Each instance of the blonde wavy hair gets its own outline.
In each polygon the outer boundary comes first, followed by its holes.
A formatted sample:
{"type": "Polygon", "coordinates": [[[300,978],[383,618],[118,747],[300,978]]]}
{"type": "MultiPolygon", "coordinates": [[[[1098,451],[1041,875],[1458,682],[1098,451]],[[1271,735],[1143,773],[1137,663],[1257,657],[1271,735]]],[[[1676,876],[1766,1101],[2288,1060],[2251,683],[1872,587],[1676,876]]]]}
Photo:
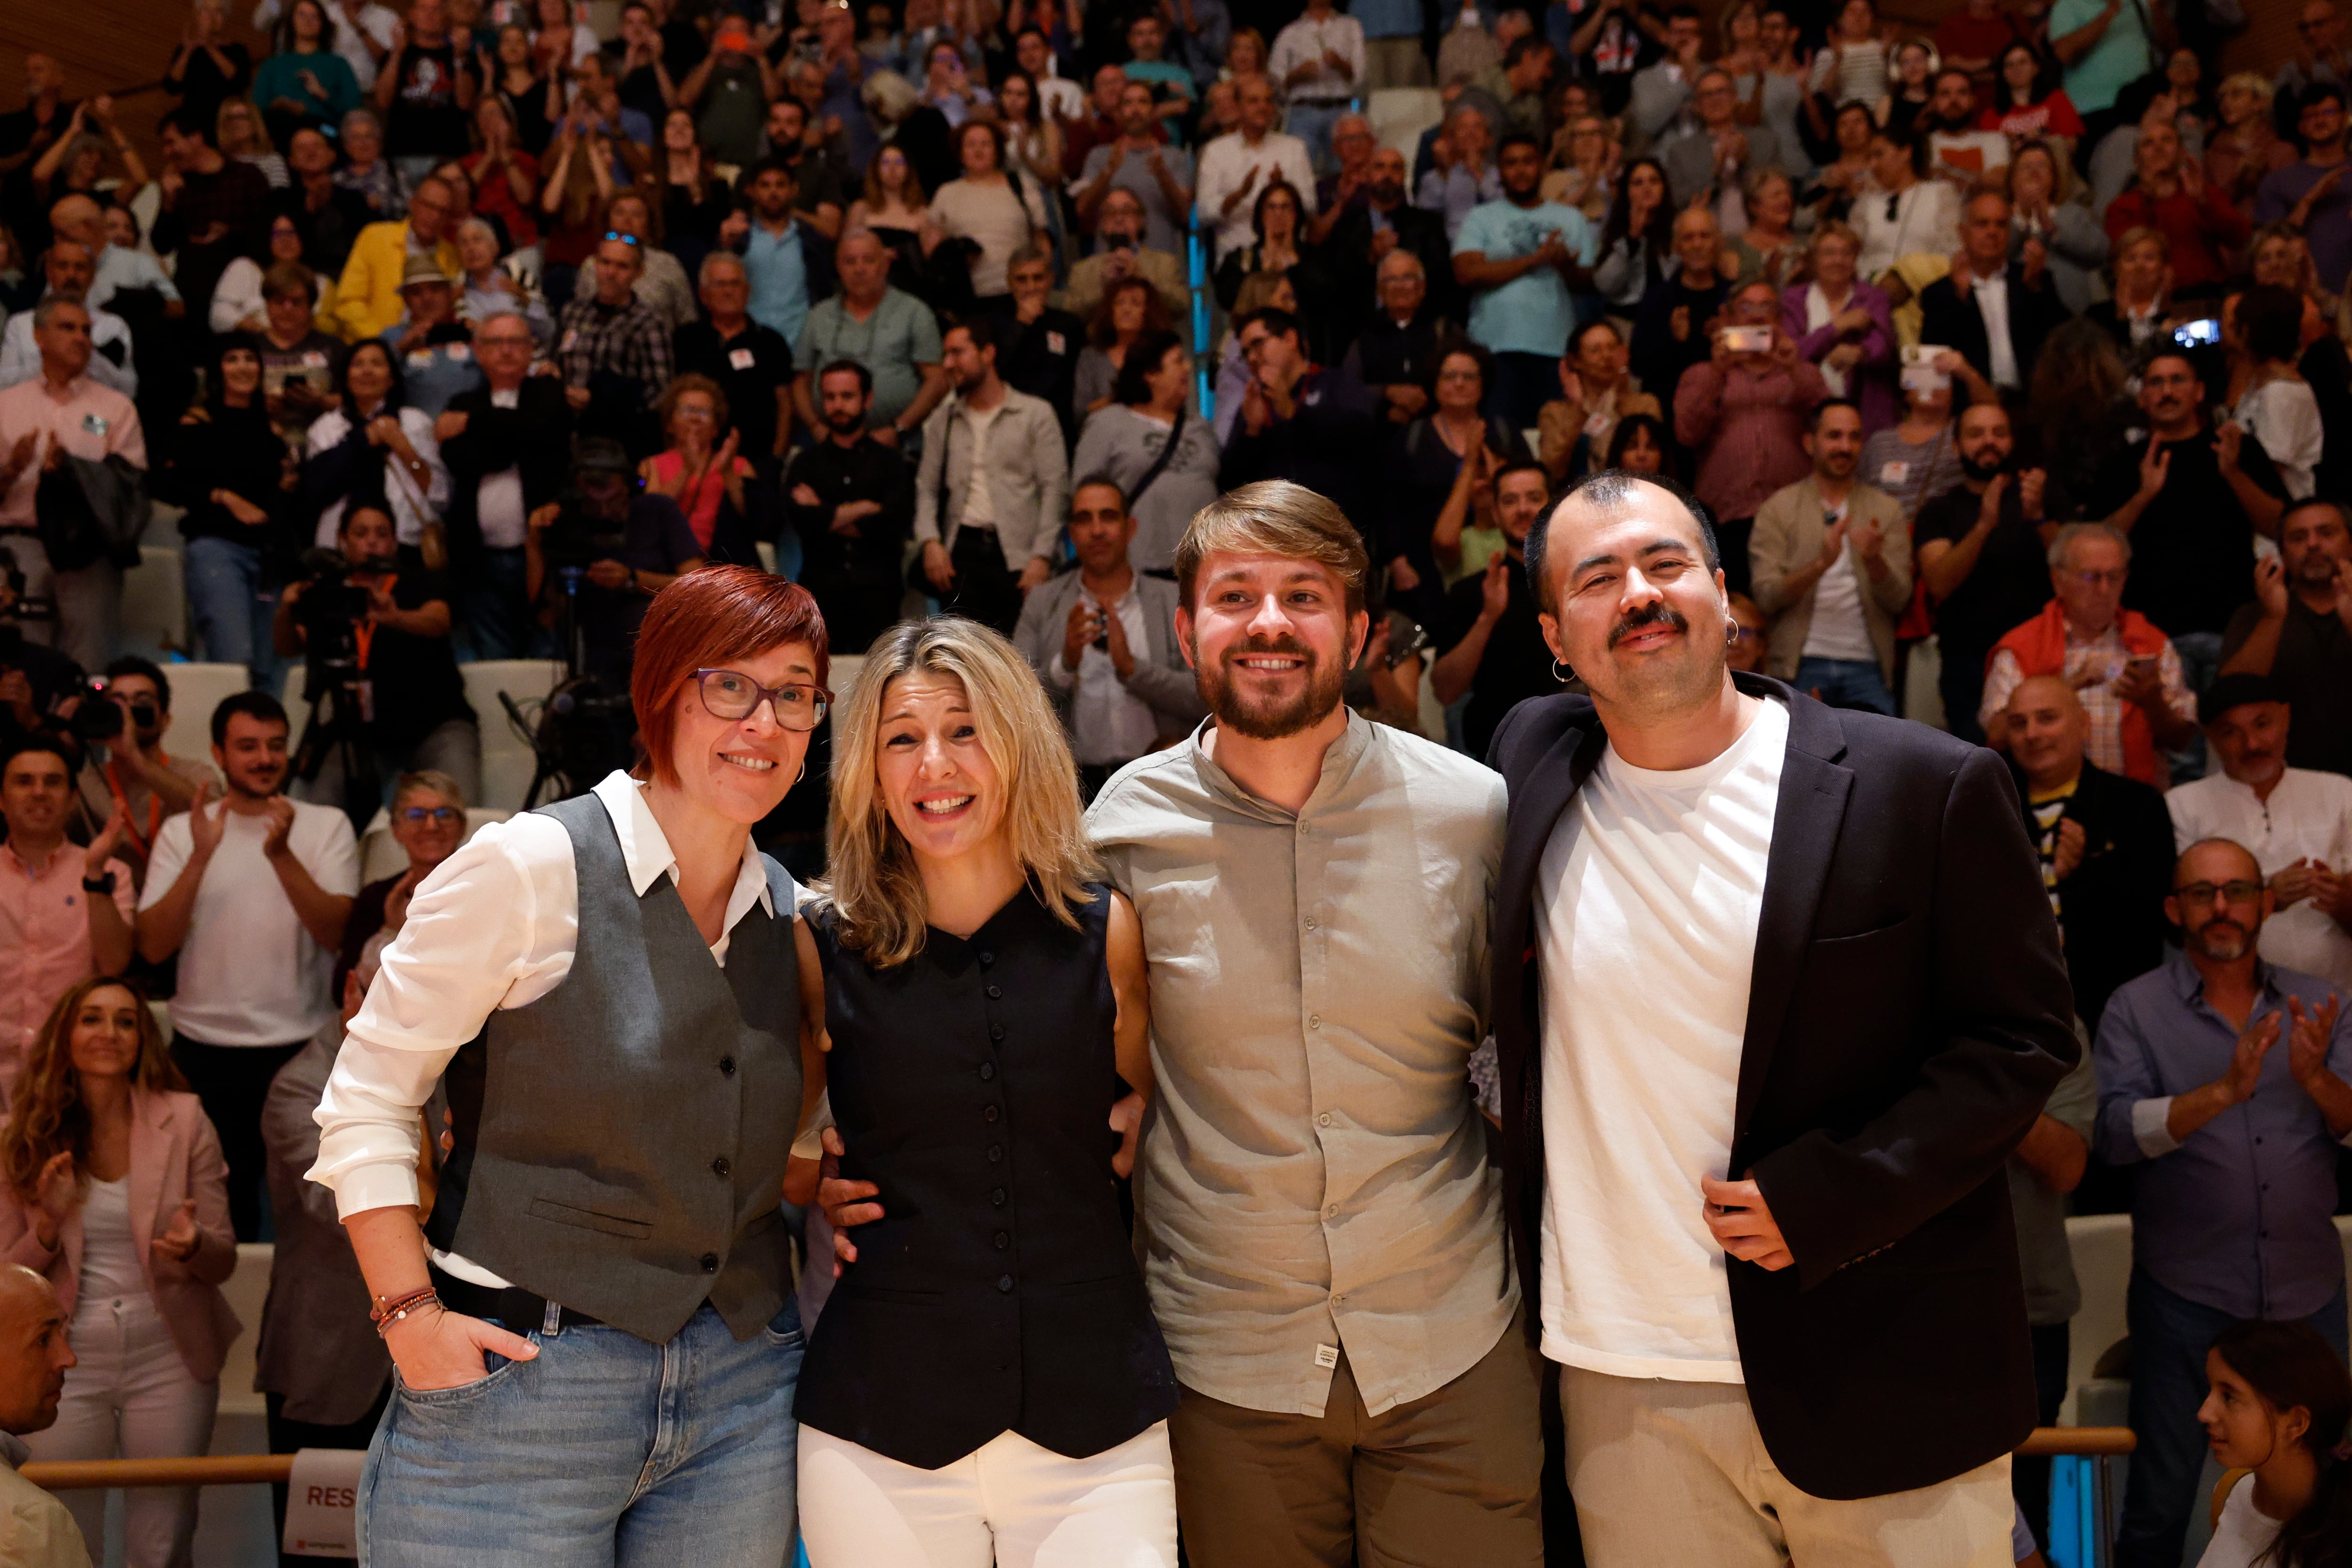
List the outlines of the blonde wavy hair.
{"type": "Polygon", "coordinates": [[[856,680],[835,709],[827,878],[813,889],[835,912],[840,942],[879,968],[904,963],[922,950],[928,923],[925,889],[909,847],[889,815],[878,784],[877,763],[886,700],[892,683],[917,673],[957,681],[967,694],[981,744],[997,771],[1005,801],[1001,826],[1035,895],[1066,926],[1077,927],[1073,907],[1093,900],[1086,886],[1102,872],[1084,831],[1075,764],[1060,723],[1031,667],[1011,642],[985,626],[955,616],[898,625],[870,646],[856,680]]]}
{"type": "Polygon", "coordinates": [[[26,1056],[0,1142],[0,1175],[22,1200],[31,1201],[43,1166],[60,1151],[72,1153],[77,1173],[87,1172],[89,1149],[89,1118],[71,1057],[72,1027],[89,996],[110,986],[126,991],[135,1005],[141,1047],[131,1075],[133,1085],[151,1092],[187,1091],[188,1086],[165,1049],[160,1030],[142,988],[135,982],[114,976],[90,976],[69,987],[52,1008],[26,1056]]]}

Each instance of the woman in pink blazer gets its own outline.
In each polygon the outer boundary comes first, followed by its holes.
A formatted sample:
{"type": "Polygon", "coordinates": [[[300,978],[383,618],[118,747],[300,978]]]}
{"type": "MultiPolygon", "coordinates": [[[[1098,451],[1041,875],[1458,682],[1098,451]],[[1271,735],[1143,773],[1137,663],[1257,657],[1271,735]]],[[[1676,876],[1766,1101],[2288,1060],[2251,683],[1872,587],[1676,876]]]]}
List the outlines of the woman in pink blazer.
{"type": "MultiPolygon", "coordinates": [[[[0,1257],[47,1275],[67,1312],[79,1364],[68,1373],[58,1423],[27,1441],[39,1460],[195,1456],[206,1452],[216,1411],[218,1373],[239,1326],[218,1289],[236,1263],[222,1155],[215,1131],[166,1053],[152,1015],[134,984],[96,976],[72,986],[55,1006],[27,1057],[0,1142],[0,1257]]],[[[196,1513],[196,1489],[137,1489],[127,1493],[125,1562],[129,1568],[174,1568],[188,1562],[196,1513]]],[[[96,1560],[104,1561],[104,1490],[65,1494],[96,1560]]]]}

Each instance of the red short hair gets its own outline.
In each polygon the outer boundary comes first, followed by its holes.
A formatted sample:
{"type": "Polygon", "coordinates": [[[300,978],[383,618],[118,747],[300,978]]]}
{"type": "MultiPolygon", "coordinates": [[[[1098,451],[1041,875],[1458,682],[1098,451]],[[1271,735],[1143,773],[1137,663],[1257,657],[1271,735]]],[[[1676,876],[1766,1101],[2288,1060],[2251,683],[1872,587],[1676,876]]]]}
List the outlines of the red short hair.
{"type": "Polygon", "coordinates": [[[719,564],[683,575],[654,595],[637,636],[631,693],[646,755],[644,767],[663,783],[677,782],[670,756],[678,695],[698,668],[719,667],[797,642],[811,646],[818,685],[825,685],[830,669],[826,627],[814,595],[796,584],[753,567],[719,564]]]}

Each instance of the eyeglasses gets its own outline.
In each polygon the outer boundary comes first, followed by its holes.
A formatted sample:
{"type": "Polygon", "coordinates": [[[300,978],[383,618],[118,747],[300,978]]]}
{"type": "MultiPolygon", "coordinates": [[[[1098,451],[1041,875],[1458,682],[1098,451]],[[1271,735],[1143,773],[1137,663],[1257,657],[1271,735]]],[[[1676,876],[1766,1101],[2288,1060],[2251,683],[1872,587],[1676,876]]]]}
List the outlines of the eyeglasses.
{"type": "Polygon", "coordinates": [[[602,237],[604,241],[624,243],[632,247],[637,247],[641,244],[639,237],[615,230],[607,230],[602,237]]]}
{"type": "Polygon", "coordinates": [[[767,689],[742,673],[726,669],[706,668],[694,671],[703,707],[714,718],[731,722],[750,717],[763,700],[770,702],[775,721],[782,728],[796,731],[812,731],[824,719],[833,695],[821,687],[804,683],[789,683],[767,689]]]}
{"type": "Polygon", "coordinates": [[[2259,900],[2264,889],[2264,884],[2257,880],[2238,879],[2224,883],[2195,882],[2174,889],[2174,896],[2191,905],[2210,904],[2219,897],[2221,900],[2233,905],[2253,904],[2259,900]]]}
{"type": "Polygon", "coordinates": [[[411,806],[403,809],[399,814],[402,819],[412,825],[419,825],[427,821],[445,826],[460,820],[464,815],[459,809],[446,805],[433,807],[411,806]]]}
{"type": "Polygon", "coordinates": [[[2127,578],[2127,569],[2110,570],[2072,570],[2067,574],[2088,586],[2121,586],[2127,578]]]}

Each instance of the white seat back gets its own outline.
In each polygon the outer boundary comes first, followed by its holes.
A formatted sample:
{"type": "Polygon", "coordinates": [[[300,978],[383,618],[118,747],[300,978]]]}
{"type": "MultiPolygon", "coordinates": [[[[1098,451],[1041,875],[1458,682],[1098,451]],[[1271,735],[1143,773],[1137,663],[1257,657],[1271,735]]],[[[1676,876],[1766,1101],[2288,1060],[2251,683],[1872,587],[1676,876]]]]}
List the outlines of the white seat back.
{"type": "Polygon", "coordinates": [[[152,545],[142,546],[140,563],[122,574],[121,650],[157,659],[169,653],[185,651],[189,646],[184,560],[180,551],[152,545]]]}

